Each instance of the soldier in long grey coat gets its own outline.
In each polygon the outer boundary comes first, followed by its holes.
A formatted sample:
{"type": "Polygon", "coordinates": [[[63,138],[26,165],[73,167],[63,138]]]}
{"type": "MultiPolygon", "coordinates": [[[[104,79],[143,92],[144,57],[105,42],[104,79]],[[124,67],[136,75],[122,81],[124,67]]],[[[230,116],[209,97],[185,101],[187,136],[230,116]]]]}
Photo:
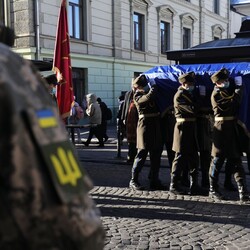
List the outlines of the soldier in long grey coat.
{"type": "Polygon", "coordinates": [[[145,162],[147,156],[149,151],[150,157],[151,166],[150,175],[150,187],[153,189],[162,189],[163,187],[160,182],[159,177],[159,172],[161,156],[161,138],[160,115],[159,110],[156,105],[155,100],[157,92],[157,86],[155,85],[149,87],[148,82],[144,74],[134,79],[133,86],[136,90],[134,97],[134,102],[138,112],[139,117],[137,125],[137,147],[138,151],[133,164],[132,171],[132,177],[129,186],[133,189],[139,190],[143,188],[142,187],[139,182],[139,174],[145,162]]]}
{"type": "Polygon", "coordinates": [[[190,179],[190,194],[192,195],[197,194],[198,190],[198,149],[196,125],[196,117],[197,109],[196,104],[193,93],[194,89],[194,80],[195,76],[194,72],[188,72],[190,73],[183,74],[178,78],[181,85],[178,89],[174,97],[174,106],[176,121],[174,132],[173,147],[173,151],[175,151],[175,156],[172,167],[170,188],[169,191],[175,194],[178,194],[182,192],[178,184],[180,177],[182,171],[187,165],[189,169],[190,179]]]}
{"type": "Polygon", "coordinates": [[[4,44],[0,43],[0,165],[0,249],[5,250],[9,249],[22,250],[66,250],[103,249],[104,243],[104,232],[98,211],[93,201],[88,195],[88,191],[92,188],[92,184],[80,164],[72,146],[68,139],[66,131],[57,111],[57,107],[52,101],[48,93],[47,85],[30,63],[14,53],[4,44]]]}
{"type": "Polygon", "coordinates": [[[237,80],[229,79],[229,71],[224,68],[211,75],[211,79],[215,86],[211,96],[211,101],[214,113],[214,121],[215,119],[213,134],[212,155],[213,157],[210,168],[210,196],[221,199],[222,197],[218,188],[218,183],[219,173],[226,158],[230,165],[236,182],[238,187],[240,201],[248,200],[249,196],[246,189],[245,174],[241,159],[242,152],[241,151],[240,142],[238,136],[237,120],[242,94],[242,81],[237,76],[237,80]]]}

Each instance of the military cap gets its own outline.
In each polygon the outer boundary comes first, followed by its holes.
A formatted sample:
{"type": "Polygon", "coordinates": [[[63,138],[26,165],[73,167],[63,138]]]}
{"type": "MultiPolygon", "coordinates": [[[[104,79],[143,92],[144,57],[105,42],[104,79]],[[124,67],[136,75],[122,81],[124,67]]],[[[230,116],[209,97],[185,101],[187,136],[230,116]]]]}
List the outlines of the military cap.
{"type": "Polygon", "coordinates": [[[229,72],[226,68],[222,68],[222,69],[214,73],[211,77],[212,82],[215,83],[219,81],[228,79],[229,77],[229,72]]]}
{"type": "Polygon", "coordinates": [[[49,85],[50,84],[58,85],[57,78],[56,79],[56,74],[52,74],[50,75],[45,77],[45,79],[49,85]]]}
{"type": "Polygon", "coordinates": [[[190,82],[190,83],[194,82],[195,74],[193,71],[191,72],[190,72],[180,75],[178,79],[181,84],[186,82],[190,82]]]}
{"type": "Polygon", "coordinates": [[[147,85],[148,81],[145,75],[141,75],[139,76],[132,81],[132,86],[135,88],[141,87],[145,87],[147,85]]]}

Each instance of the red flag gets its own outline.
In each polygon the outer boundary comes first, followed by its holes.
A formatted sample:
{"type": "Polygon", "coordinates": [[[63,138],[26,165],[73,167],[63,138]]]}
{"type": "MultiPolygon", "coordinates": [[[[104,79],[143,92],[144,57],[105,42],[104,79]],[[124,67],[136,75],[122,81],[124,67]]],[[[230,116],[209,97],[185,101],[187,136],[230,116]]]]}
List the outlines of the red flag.
{"type": "Polygon", "coordinates": [[[73,102],[73,97],[72,72],[70,54],[69,36],[68,29],[67,13],[66,6],[66,0],[62,0],[59,14],[56,39],[54,55],[53,66],[53,70],[56,74],[58,82],[61,83],[57,87],[57,100],[60,114],[64,121],[70,114],[71,106],[73,102]]]}

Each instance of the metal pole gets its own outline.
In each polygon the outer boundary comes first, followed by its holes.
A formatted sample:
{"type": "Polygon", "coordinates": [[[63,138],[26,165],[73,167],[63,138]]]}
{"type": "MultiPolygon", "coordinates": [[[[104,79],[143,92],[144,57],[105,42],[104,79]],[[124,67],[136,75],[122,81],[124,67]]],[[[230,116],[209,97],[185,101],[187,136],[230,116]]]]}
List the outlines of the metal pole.
{"type": "Polygon", "coordinates": [[[118,121],[117,122],[117,158],[121,158],[121,128],[118,121]]]}

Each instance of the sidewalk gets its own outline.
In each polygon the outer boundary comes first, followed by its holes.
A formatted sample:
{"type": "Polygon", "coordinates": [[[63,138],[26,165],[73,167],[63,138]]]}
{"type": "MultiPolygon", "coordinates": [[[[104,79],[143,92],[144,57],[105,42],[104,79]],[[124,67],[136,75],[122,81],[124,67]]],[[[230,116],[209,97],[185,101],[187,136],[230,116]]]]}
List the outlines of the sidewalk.
{"type": "MultiPolygon", "coordinates": [[[[168,249],[175,250],[179,249],[183,250],[194,249],[250,249],[250,203],[242,204],[238,202],[238,192],[226,192],[222,187],[222,191],[229,199],[222,201],[213,200],[206,196],[197,196],[181,195],[175,196],[166,191],[150,191],[147,177],[149,170],[149,166],[148,161],[141,172],[140,181],[147,189],[143,191],[133,191],[128,188],[128,184],[131,176],[131,165],[126,164],[126,155],[127,151],[126,142],[123,143],[121,154],[122,158],[117,158],[116,131],[116,126],[109,126],[108,131],[109,139],[104,148],[98,148],[96,143],[91,144],[88,148],[82,145],[76,145],[77,152],[85,170],[91,178],[95,186],[90,193],[95,201],[101,212],[101,216],[106,233],[106,239],[105,250],[118,249],[168,249]]],[[[160,172],[160,177],[164,185],[169,186],[170,176],[169,169],[167,166],[167,157],[164,151],[160,172]]],[[[82,140],[86,139],[88,131],[83,129],[82,134],[82,140]]],[[[220,178],[222,184],[224,180],[224,174],[222,171],[220,178]]],[[[250,176],[247,175],[248,186],[250,186],[250,176]]]]}

